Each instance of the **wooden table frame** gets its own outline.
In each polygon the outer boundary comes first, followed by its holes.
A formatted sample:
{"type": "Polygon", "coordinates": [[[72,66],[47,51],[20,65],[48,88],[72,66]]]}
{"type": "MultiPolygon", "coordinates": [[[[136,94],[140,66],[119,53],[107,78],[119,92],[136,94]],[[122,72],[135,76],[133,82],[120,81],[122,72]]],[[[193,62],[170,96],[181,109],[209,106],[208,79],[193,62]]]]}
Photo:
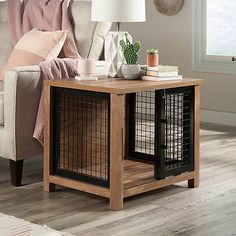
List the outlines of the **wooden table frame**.
{"type": "Polygon", "coordinates": [[[200,118],[200,87],[203,82],[201,79],[186,79],[179,81],[158,82],[142,81],[127,81],[119,79],[101,79],[101,81],[94,82],[80,82],[70,79],[71,80],[55,81],[44,81],[45,111],[45,119],[44,162],[44,191],[50,192],[55,190],[55,185],[60,185],[101,196],[105,197],[110,199],[110,208],[113,210],[119,210],[123,209],[123,199],[134,195],[146,192],[167,186],[183,181],[187,180],[189,187],[194,188],[199,186],[199,140],[200,118]],[[184,173],[177,176],[172,176],[165,179],[142,184],[128,188],[124,188],[123,174],[124,170],[125,140],[125,133],[126,127],[125,120],[126,94],[137,92],[182,87],[186,87],[188,86],[194,86],[195,91],[194,108],[194,171],[184,173]],[[106,188],[80,181],[73,180],[58,176],[54,176],[52,173],[52,126],[52,104],[51,100],[52,96],[52,87],[59,87],[110,93],[110,110],[111,108],[110,118],[110,188],[106,188]]]}

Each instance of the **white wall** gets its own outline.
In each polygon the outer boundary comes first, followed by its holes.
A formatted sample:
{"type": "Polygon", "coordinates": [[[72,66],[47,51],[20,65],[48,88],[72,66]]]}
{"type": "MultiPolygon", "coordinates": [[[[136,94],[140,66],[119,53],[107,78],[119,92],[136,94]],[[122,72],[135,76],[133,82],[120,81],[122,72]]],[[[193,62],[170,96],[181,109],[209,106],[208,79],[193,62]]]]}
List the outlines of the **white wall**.
{"type": "Polygon", "coordinates": [[[236,113],[236,75],[205,73],[197,73],[192,70],[192,2],[196,0],[186,0],[182,9],[176,16],[166,16],[162,15],[156,10],[152,0],[146,0],[147,12],[147,22],[143,23],[128,23],[122,25],[122,30],[128,30],[135,40],[140,40],[142,44],[142,49],[140,55],[140,63],[145,63],[146,53],[147,48],[155,47],[159,49],[161,64],[175,65],[179,66],[182,74],[186,76],[205,79],[205,83],[202,89],[201,109],[205,110],[236,113]]]}

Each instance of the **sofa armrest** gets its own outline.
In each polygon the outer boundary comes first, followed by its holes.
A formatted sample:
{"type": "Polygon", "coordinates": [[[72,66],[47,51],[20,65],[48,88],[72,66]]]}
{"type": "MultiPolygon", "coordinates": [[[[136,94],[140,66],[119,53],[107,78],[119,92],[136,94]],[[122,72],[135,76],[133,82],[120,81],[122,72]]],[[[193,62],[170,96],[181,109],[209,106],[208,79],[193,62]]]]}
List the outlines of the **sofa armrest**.
{"type": "Polygon", "coordinates": [[[2,149],[3,157],[10,159],[17,160],[25,159],[42,153],[43,150],[41,145],[38,141],[33,138],[33,133],[35,125],[39,101],[40,99],[42,86],[41,71],[39,66],[30,66],[24,67],[15,68],[11,70],[5,72],[4,89],[4,125],[2,149]]]}

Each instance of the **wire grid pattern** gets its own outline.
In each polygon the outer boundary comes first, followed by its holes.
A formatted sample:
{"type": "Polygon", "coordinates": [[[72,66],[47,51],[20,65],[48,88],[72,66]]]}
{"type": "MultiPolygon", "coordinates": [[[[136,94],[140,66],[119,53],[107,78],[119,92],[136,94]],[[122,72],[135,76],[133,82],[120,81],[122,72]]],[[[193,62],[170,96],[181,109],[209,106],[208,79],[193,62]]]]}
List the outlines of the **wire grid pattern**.
{"type": "Polygon", "coordinates": [[[166,122],[165,129],[165,165],[167,170],[174,169],[186,165],[190,164],[190,122],[191,116],[190,112],[191,100],[191,96],[190,92],[171,94],[166,95],[164,90],[163,94],[165,102],[165,118],[166,122]]]}
{"type": "Polygon", "coordinates": [[[142,92],[136,93],[135,116],[135,152],[137,152],[147,154],[154,155],[155,145],[155,96],[155,92],[151,91],[144,91],[146,92],[142,92]]]}
{"type": "Polygon", "coordinates": [[[109,177],[109,134],[109,99],[99,96],[94,96],[94,94],[86,93],[71,94],[63,91],[63,89],[57,93],[58,106],[57,109],[58,139],[59,147],[57,153],[57,168],[64,171],[65,176],[69,173],[73,173],[75,177],[79,179],[83,176],[88,177],[91,183],[95,178],[104,181],[108,181],[109,177]]]}

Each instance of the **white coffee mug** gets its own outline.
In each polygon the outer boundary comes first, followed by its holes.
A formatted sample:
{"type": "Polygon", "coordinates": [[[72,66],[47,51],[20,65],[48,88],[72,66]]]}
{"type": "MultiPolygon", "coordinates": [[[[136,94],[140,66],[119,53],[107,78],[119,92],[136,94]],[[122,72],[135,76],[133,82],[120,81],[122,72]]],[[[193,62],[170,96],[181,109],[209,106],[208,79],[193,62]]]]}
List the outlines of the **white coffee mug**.
{"type": "Polygon", "coordinates": [[[88,77],[92,76],[95,72],[95,60],[91,59],[78,59],[78,72],[80,76],[84,77],[88,77]]]}

